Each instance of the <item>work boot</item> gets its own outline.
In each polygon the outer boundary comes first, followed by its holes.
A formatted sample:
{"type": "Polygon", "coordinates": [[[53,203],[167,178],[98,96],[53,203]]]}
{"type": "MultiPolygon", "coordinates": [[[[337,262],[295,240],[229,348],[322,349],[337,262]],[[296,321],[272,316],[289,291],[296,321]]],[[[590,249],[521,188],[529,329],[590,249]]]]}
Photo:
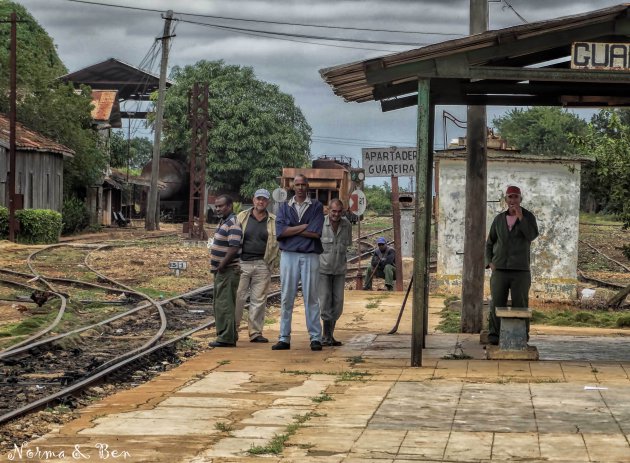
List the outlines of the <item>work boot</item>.
{"type": "Polygon", "coordinates": [[[386,285],[386,290],[389,291],[393,291],[393,285],[386,285]]]}
{"type": "Polygon", "coordinates": [[[328,320],[323,320],[323,336],[321,342],[322,346],[331,346],[332,344],[332,322],[328,320]]]}
{"type": "Polygon", "coordinates": [[[329,338],[330,344],[327,345],[336,346],[340,346],[344,344],[340,341],[336,340],[333,335],[336,323],[336,321],[332,321],[331,324],[330,334],[329,338]]]}

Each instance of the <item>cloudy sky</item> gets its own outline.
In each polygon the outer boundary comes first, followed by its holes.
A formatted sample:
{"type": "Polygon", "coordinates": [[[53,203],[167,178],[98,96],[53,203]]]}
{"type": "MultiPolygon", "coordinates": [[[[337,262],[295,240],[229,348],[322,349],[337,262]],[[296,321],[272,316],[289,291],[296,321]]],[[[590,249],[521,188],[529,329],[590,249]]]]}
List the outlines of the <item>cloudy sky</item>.
{"type": "MultiPolygon", "coordinates": [[[[71,72],[113,57],[136,66],[140,65],[157,37],[161,36],[164,23],[160,12],[171,9],[176,13],[175,34],[168,66],[193,64],[199,60],[223,60],[228,63],[253,67],[258,78],[277,84],[283,92],[293,95],[313,129],[312,155],[345,155],[360,158],[361,147],[396,146],[413,146],[416,142],[416,113],[414,107],[382,114],[379,103],[343,103],[319,77],[320,69],[460,37],[468,32],[469,0],[238,0],[222,1],[200,0],[89,0],[83,2],[68,0],[16,0],[26,7],[54,40],[60,57],[71,72]],[[322,40],[316,37],[358,39],[364,42],[322,40]],[[261,31],[273,31],[288,35],[271,37],[261,31]]],[[[489,29],[496,29],[594,10],[618,4],[621,0],[489,0],[489,29]]],[[[436,120],[436,148],[442,148],[442,112],[446,110],[461,119],[465,119],[465,107],[437,107],[436,120]]],[[[508,108],[488,107],[489,124],[508,108]]],[[[462,135],[462,130],[450,124],[447,130],[448,139],[462,135]]],[[[159,64],[156,59],[153,71],[158,74],[159,64]]],[[[138,135],[153,136],[148,131],[138,135]]]]}

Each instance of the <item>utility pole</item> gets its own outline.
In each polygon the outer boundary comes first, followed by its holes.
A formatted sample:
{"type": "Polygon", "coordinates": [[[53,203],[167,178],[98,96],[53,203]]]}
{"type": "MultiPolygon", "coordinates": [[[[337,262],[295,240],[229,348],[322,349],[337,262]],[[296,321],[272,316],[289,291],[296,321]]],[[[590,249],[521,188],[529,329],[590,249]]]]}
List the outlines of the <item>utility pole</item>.
{"type": "Polygon", "coordinates": [[[16,233],[19,229],[19,225],[15,217],[15,212],[18,207],[16,203],[18,198],[15,191],[16,179],[16,119],[17,115],[16,104],[17,58],[17,36],[16,32],[17,26],[17,20],[16,13],[12,12],[10,16],[11,27],[10,38],[10,61],[9,65],[10,69],[10,100],[9,123],[9,183],[8,187],[9,219],[9,240],[15,243],[16,233]]]}
{"type": "Polygon", "coordinates": [[[145,222],[145,230],[150,231],[159,229],[159,199],[158,184],[159,172],[160,150],[160,143],[163,118],[166,83],[166,78],[170,32],[170,28],[173,14],[173,10],[168,10],[166,14],[163,36],[160,40],[162,40],[162,49],[157,108],[154,130],[154,141],[151,176],[151,181],[147,203],[145,222]]]}
{"type": "MultiPolygon", "coordinates": [[[[465,333],[480,333],[483,319],[483,299],[485,268],[484,262],[487,204],[487,140],[486,107],[478,105],[467,107],[467,143],[465,226],[464,253],[462,284],[462,301],[461,330],[465,333]]],[[[488,0],[470,0],[470,35],[487,31],[488,25],[488,0]]]]}

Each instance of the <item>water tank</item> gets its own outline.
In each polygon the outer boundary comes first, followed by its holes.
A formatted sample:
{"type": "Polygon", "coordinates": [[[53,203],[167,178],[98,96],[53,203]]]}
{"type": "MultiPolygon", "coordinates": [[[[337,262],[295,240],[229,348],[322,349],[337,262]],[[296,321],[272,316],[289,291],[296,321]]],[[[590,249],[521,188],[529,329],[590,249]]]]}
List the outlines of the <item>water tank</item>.
{"type": "MultiPolygon", "coordinates": [[[[160,196],[161,200],[176,199],[186,194],[189,177],[188,171],[186,165],[177,160],[168,158],[161,158],[159,165],[159,181],[165,185],[165,189],[160,189],[160,196]]],[[[143,167],[141,177],[150,181],[152,166],[152,160],[143,167]]]]}

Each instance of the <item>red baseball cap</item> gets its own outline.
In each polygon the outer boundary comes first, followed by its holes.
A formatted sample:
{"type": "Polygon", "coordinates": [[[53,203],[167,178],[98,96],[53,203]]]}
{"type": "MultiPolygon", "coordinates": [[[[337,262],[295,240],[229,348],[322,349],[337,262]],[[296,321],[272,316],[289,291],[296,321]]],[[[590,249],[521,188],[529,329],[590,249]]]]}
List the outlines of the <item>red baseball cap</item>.
{"type": "Polygon", "coordinates": [[[506,190],[506,196],[508,196],[512,194],[515,194],[522,195],[519,187],[515,186],[511,185],[513,186],[508,186],[506,190]]]}

